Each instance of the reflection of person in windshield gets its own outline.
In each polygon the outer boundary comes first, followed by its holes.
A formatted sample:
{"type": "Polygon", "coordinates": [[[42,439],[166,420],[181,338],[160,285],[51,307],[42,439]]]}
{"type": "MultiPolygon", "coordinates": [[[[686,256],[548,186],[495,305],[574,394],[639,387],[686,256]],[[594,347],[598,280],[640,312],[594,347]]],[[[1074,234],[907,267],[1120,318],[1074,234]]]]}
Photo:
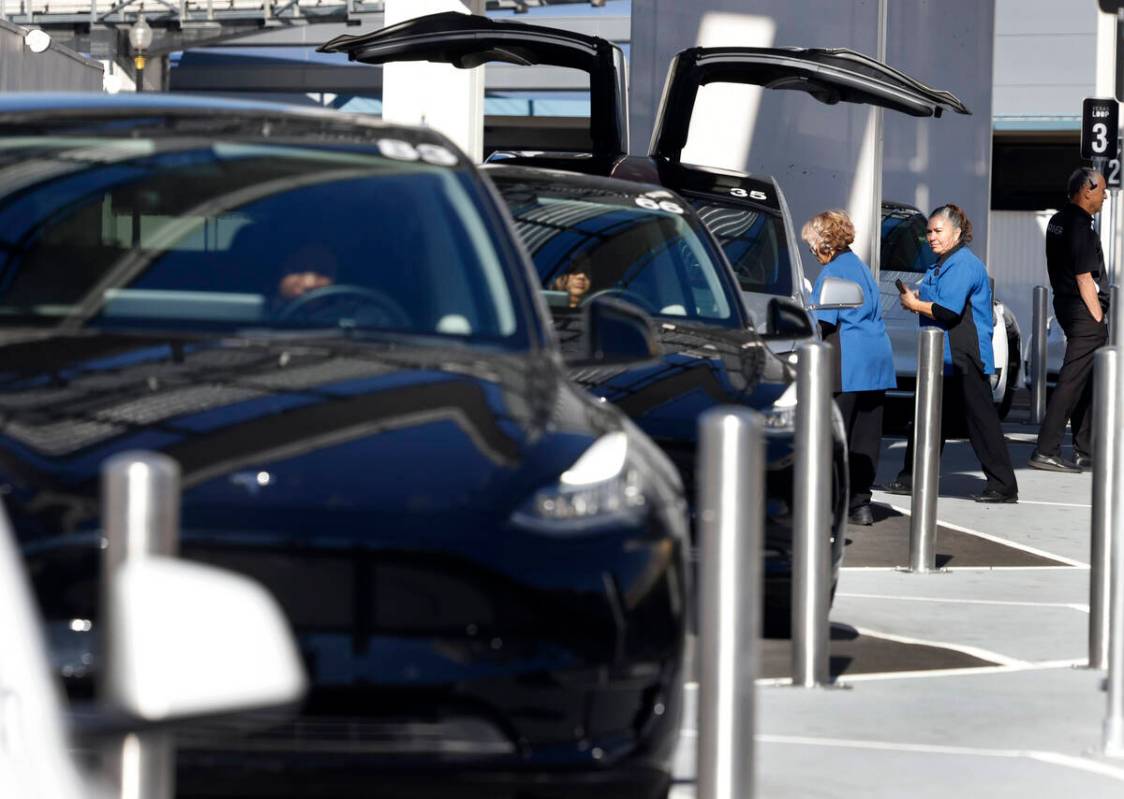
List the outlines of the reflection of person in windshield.
{"type": "Polygon", "coordinates": [[[557,278],[554,283],[555,290],[563,290],[567,292],[569,297],[568,307],[575,308],[579,306],[583,298],[590,291],[591,283],[588,271],[584,266],[578,266],[568,273],[557,278]]]}
{"type": "Polygon", "coordinates": [[[285,259],[283,266],[283,275],[277,287],[277,294],[283,301],[291,301],[311,291],[335,284],[337,269],[337,261],[334,253],[322,244],[309,244],[298,248],[285,259]]]}

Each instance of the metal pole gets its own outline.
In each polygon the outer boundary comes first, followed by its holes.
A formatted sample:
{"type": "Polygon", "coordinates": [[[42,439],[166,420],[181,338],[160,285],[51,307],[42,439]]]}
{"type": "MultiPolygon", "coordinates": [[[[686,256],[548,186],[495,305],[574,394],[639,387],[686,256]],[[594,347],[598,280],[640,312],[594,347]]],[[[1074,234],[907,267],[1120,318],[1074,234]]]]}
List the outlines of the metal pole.
{"type": "MultiPolygon", "coordinates": [[[[155,555],[172,556],[178,552],[179,497],[179,467],[173,459],[154,453],[133,452],[116,455],[103,466],[102,499],[105,546],[102,569],[102,607],[107,607],[108,588],[118,566],[129,560],[155,555]]],[[[146,733],[142,735],[130,734],[114,749],[108,771],[116,778],[117,794],[121,799],[171,799],[174,793],[174,750],[171,738],[165,733],[146,733]]],[[[111,674],[115,666],[111,659],[112,647],[106,644],[103,674],[111,674]]],[[[112,635],[112,623],[108,622],[103,636],[112,635]]],[[[101,693],[109,702],[113,701],[103,688],[101,693]]]]}
{"type": "Polygon", "coordinates": [[[754,731],[756,662],[762,599],[761,578],[765,502],[763,426],[758,415],[743,408],[707,410],[700,419],[700,453],[698,483],[701,554],[699,656],[699,699],[697,751],[697,786],[699,799],[741,799],[754,796],[754,731]]]}
{"type": "Polygon", "coordinates": [[[796,412],[794,483],[792,600],[792,679],[795,686],[810,687],[829,683],[829,631],[828,620],[830,584],[831,416],[832,359],[829,345],[822,342],[811,342],[800,347],[797,369],[797,390],[798,402],[796,412]]]}
{"type": "Polygon", "coordinates": [[[1110,296],[1109,315],[1109,339],[1108,343],[1112,346],[1116,346],[1120,344],[1120,331],[1124,329],[1124,308],[1118,300],[1120,294],[1117,284],[1113,283],[1109,289],[1110,296]]]}
{"type": "Polygon", "coordinates": [[[1046,410],[1047,333],[1046,331],[1048,290],[1043,286],[1035,286],[1033,290],[1033,307],[1030,366],[1031,380],[1030,423],[1041,424],[1045,416],[1046,410]]]}
{"type": "Polygon", "coordinates": [[[910,572],[925,573],[935,571],[936,508],[939,491],[942,395],[944,352],[944,331],[935,327],[925,327],[918,334],[917,383],[915,398],[914,437],[910,531],[910,572]]]}
{"type": "Polygon", "coordinates": [[[1119,367],[1119,349],[1115,347],[1103,347],[1096,352],[1094,358],[1094,414],[1091,539],[1090,604],[1088,651],[1088,667],[1094,669],[1106,669],[1108,664],[1109,620],[1109,603],[1111,578],[1110,564],[1112,518],[1113,451],[1115,432],[1118,421],[1116,394],[1117,371],[1119,367]]]}
{"type": "MultiPolygon", "coordinates": [[[[1124,491],[1124,435],[1116,434],[1112,440],[1111,494],[1116,498],[1110,504],[1111,513],[1110,534],[1108,544],[1110,558],[1108,643],[1107,710],[1104,726],[1104,754],[1116,757],[1124,757],[1124,503],[1121,499],[1124,491]]],[[[1124,396],[1124,370],[1118,363],[1115,372],[1114,401],[1124,396]]]]}

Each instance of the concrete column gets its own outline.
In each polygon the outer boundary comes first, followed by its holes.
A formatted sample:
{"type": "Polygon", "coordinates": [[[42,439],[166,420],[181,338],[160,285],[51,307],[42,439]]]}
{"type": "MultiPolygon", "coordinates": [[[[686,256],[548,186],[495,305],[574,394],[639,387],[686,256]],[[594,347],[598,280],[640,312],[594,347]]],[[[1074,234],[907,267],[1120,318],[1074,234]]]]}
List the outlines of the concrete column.
{"type": "MultiPolygon", "coordinates": [[[[484,69],[479,67],[465,71],[448,65],[423,62],[390,63],[383,67],[383,119],[404,124],[429,126],[446,135],[475,161],[483,160],[483,142],[484,69]]],[[[389,27],[413,18],[446,11],[483,14],[485,0],[385,0],[385,25],[389,27]]]]}

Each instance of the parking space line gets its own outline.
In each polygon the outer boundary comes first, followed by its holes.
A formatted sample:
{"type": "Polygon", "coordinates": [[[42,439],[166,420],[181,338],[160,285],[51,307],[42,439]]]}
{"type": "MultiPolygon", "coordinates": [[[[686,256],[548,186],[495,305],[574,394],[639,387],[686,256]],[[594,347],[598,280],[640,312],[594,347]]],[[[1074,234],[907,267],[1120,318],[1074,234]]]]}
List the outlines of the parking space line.
{"type": "Polygon", "coordinates": [[[1062,507],[1084,508],[1091,509],[1093,505],[1085,503],[1071,503],[1059,502],[1041,501],[1025,500],[1020,498],[1019,504],[1023,504],[1047,506],[1062,507]]]}
{"type": "MultiPolygon", "coordinates": [[[[1072,566],[1088,567],[1088,564],[1068,557],[1048,552],[1044,550],[1019,543],[997,536],[938,519],[937,524],[946,528],[974,536],[1045,558],[1051,559],[1072,566]]],[[[910,509],[891,505],[892,509],[906,516],[910,516],[910,509]]]]}
{"type": "MultiPolygon", "coordinates": [[[[1091,567],[1087,564],[1053,566],[957,566],[948,570],[957,572],[970,571],[1032,571],[1036,572],[1052,570],[1062,570],[1066,571],[1081,570],[1087,570],[1091,567]]],[[[908,567],[889,566],[885,567],[879,566],[842,566],[841,571],[862,572],[887,572],[904,571],[908,567]]]]}
{"type": "Polygon", "coordinates": [[[1022,607],[1053,607],[1070,609],[1089,614],[1089,608],[1087,604],[1050,602],[1033,602],[1006,600],[969,599],[962,598],[932,597],[854,593],[848,593],[838,592],[837,597],[843,597],[865,599],[965,604],[992,605],[1022,607]]]}
{"type": "Polygon", "coordinates": [[[1013,658],[993,651],[971,646],[916,638],[871,630],[870,628],[853,627],[859,634],[867,636],[900,643],[940,648],[952,651],[956,651],[970,656],[1001,665],[1023,667],[1032,665],[1029,661],[1013,658]]]}
{"type": "Polygon", "coordinates": [[[1048,751],[1025,749],[991,749],[962,746],[931,744],[916,744],[882,741],[869,741],[801,736],[758,734],[754,739],[761,743],[816,746],[888,751],[1020,759],[1030,759],[1045,763],[1087,772],[1124,782],[1124,768],[1080,757],[1048,751]]]}

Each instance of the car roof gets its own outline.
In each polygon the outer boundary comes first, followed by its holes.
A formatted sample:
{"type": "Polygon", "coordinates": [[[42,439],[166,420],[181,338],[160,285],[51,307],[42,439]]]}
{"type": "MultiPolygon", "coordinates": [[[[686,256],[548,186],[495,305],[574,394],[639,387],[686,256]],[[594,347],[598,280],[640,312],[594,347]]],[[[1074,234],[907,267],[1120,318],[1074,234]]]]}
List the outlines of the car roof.
{"type": "Polygon", "coordinates": [[[668,187],[656,184],[539,167],[508,165],[501,163],[485,164],[481,168],[493,181],[518,180],[542,183],[549,185],[564,185],[586,189],[591,192],[626,197],[648,196],[652,193],[670,194],[668,187]]]}
{"type": "MultiPolygon", "coordinates": [[[[432,129],[391,124],[370,116],[273,102],[147,92],[110,95],[87,93],[20,93],[0,94],[0,130],[47,127],[128,131],[115,124],[123,120],[143,118],[160,119],[174,123],[172,133],[188,128],[197,134],[216,127],[228,132],[267,136],[271,134],[324,137],[339,135],[364,138],[390,136],[414,142],[432,142],[452,146],[445,137],[432,129]]],[[[158,129],[149,129],[155,135],[158,129]]]]}

